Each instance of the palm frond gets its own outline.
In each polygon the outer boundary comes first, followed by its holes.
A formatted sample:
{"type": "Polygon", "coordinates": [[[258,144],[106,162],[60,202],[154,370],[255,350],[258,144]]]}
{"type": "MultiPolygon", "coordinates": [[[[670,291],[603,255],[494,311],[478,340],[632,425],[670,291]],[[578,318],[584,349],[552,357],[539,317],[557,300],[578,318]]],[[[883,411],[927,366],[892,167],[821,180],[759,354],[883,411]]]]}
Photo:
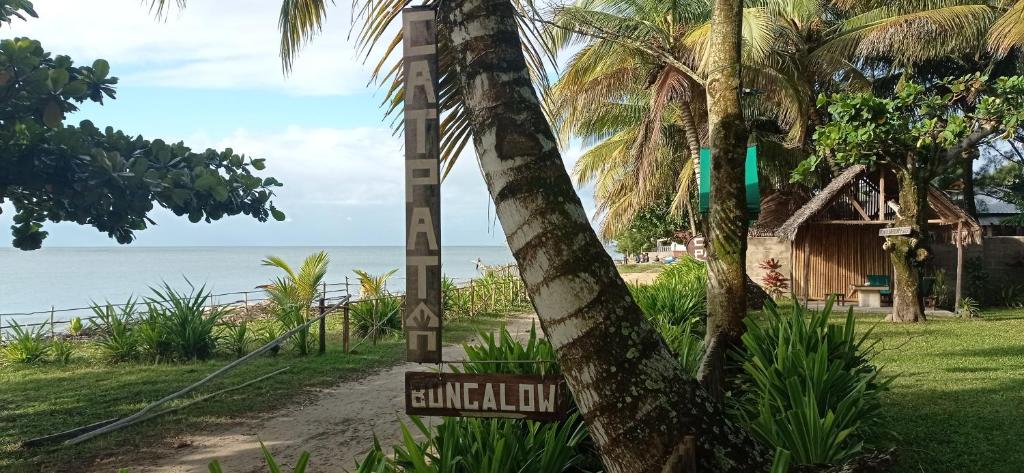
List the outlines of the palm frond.
{"type": "Polygon", "coordinates": [[[1003,6],[1010,6],[993,24],[988,35],[988,42],[990,50],[1000,57],[1007,55],[1014,47],[1024,48],[1024,0],[1017,0],[1015,3],[1008,1],[1003,2],[1003,6]]]}

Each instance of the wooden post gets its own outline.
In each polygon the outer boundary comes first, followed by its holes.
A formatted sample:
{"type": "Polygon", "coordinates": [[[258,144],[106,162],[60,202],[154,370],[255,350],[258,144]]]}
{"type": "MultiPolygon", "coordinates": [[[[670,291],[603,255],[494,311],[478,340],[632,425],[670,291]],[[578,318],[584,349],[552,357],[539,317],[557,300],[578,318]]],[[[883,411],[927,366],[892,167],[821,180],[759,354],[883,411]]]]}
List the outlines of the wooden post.
{"type": "Polygon", "coordinates": [[[803,278],[802,276],[804,293],[804,305],[807,306],[809,301],[809,277],[810,265],[809,242],[810,240],[809,235],[805,235],[804,248],[804,257],[803,261],[804,265],[803,278]]]}
{"type": "Polygon", "coordinates": [[[885,171],[883,167],[878,171],[880,172],[879,183],[879,201],[878,220],[881,221],[885,220],[886,205],[885,182],[885,171]]]}
{"type": "Polygon", "coordinates": [[[54,340],[55,338],[54,321],[54,306],[51,305],[51,311],[49,317],[49,328],[50,340],[54,340]]]}
{"type": "Polygon", "coordinates": [[[248,291],[244,292],[243,291],[244,313],[247,320],[250,316],[249,312],[248,297],[248,291]]]}
{"type": "Polygon", "coordinates": [[[956,235],[957,259],[956,276],[954,312],[959,314],[962,297],[963,266],[964,260],[963,236],[962,232],[963,222],[959,221],[957,226],[956,235]]]}
{"type": "Polygon", "coordinates": [[[350,319],[350,305],[347,299],[343,307],[343,350],[345,353],[349,353],[350,347],[349,321],[350,319]]]}
{"type": "Polygon", "coordinates": [[[469,312],[471,316],[475,315],[475,297],[474,282],[471,278],[469,283],[470,301],[470,305],[469,312]]]}
{"type": "Polygon", "coordinates": [[[323,317],[326,308],[325,299],[325,294],[322,293],[319,302],[319,314],[321,317],[319,320],[319,341],[318,354],[322,356],[325,352],[326,346],[326,325],[325,321],[326,317],[323,317]]]}

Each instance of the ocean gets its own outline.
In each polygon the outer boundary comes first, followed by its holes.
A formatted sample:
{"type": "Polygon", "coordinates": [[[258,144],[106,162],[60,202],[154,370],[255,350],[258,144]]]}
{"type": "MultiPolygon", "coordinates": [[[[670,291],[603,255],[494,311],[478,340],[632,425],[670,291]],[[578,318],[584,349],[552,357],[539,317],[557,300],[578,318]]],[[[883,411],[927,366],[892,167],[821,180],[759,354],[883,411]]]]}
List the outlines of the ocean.
{"type": "MultiPolygon", "coordinates": [[[[324,249],[331,256],[327,283],[345,282],[346,275],[355,282],[354,268],[376,274],[398,269],[388,287],[397,291],[404,291],[404,248],[400,246],[279,247],[126,247],[45,247],[39,250],[26,252],[10,248],[0,248],[0,325],[8,325],[12,318],[20,323],[40,322],[49,318],[48,314],[5,314],[48,311],[52,306],[58,309],[86,307],[93,302],[123,303],[129,298],[151,295],[149,288],[165,282],[178,289],[187,289],[190,281],[195,286],[204,285],[215,293],[250,291],[282,274],[277,268],[262,266],[260,261],[270,255],[281,257],[293,267],[298,267],[307,255],[324,249]]],[[[479,258],[486,265],[508,264],[514,260],[505,246],[452,246],[442,248],[442,268],[446,276],[461,279],[479,275],[473,262],[479,258]]],[[[58,313],[56,319],[89,315],[88,311],[58,313]]],[[[236,299],[215,301],[230,302],[236,299]]]]}

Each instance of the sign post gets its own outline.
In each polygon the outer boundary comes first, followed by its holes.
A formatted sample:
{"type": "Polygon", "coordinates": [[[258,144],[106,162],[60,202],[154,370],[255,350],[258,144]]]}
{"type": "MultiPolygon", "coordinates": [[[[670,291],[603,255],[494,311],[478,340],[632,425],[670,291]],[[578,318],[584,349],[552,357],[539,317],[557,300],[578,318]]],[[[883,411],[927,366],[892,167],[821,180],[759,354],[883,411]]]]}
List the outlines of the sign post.
{"type": "Polygon", "coordinates": [[[436,30],[435,11],[428,7],[413,7],[402,10],[404,34],[403,47],[405,89],[404,104],[406,222],[406,307],[404,317],[408,361],[423,363],[440,363],[442,326],[441,293],[440,178],[440,151],[436,30]]]}
{"type": "Polygon", "coordinates": [[[406,372],[405,413],[412,415],[479,417],[500,417],[548,421],[563,420],[567,415],[567,407],[565,386],[561,376],[489,374],[406,372]]]}
{"type": "Polygon", "coordinates": [[[911,235],[912,228],[908,226],[898,227],[883,228],[879,230],[879,236],[892,236],[911,235]]]}

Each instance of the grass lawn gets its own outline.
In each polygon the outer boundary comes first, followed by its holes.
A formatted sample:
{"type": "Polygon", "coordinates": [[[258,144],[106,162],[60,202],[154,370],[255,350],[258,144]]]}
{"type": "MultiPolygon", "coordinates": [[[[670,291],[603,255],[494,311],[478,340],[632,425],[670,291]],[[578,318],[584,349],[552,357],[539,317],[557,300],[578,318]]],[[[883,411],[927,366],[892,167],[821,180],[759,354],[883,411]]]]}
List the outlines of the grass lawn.
{"type": "MultiPolygon", "coordinates": [[[[883,408],[889,425],[899,437],[893,442],[899,449],[899,462],[893,472],[1024,472],[1024,328],[1024,310],[993,310],[984,311],[982,319],[935,318],[922,324],[895,324],[883,322],[877,325],[872,336],[880,340],[876,362],[890,373],[901,373],[883,399],[883,408]]],[[[860,329],[865,330],[881,317],[864,315],[859,319],[860,329]]]]}
{"type": "Polygon", "coordinates": [[[636,263],[616,265],[620,273],[660,273],[664,268],[666,264],[658,262],[660,263],[642,263],[636,264],[636,263]]]}
{"type": "MultiPolygon", "coordinates": [[[[274,409],[288,403],[300,404],[313,396],[312,388],[328,386],[371,370],[394,365],[404,359],[404,342],[396,339],[372,345],[367,341],[350,354],[342,353],[340,320],[331,320],[328,326],[328,349],[324,356],[313,355],[303,358],[284,350],[276,357],[259,357],[195,393],[196,397],[221,389],[234,386],[284,367],[292,367],[287,371],[237,391],[233,391],[173,413],[70,447],[42,447],[30,450],[18,447],[22,441],[108,419],[132,414],[147,404],[197,381],[231,360],[226,358],[183,364],[109,364],[80,358],[67,365],[0,366],[0,471],[64,471],[81,469],[93,459],[156,442],[163,437],[226,421],[231,418],[274,409]]],[[[443,336],[448,343],[463,341],[479,330],[489,330],[500,325],[505,317],[480,315],[473,319],[448,322],[443,336]]],[[[187,397],[166,406],[171,407],[192,398],[187,397]]]]}

